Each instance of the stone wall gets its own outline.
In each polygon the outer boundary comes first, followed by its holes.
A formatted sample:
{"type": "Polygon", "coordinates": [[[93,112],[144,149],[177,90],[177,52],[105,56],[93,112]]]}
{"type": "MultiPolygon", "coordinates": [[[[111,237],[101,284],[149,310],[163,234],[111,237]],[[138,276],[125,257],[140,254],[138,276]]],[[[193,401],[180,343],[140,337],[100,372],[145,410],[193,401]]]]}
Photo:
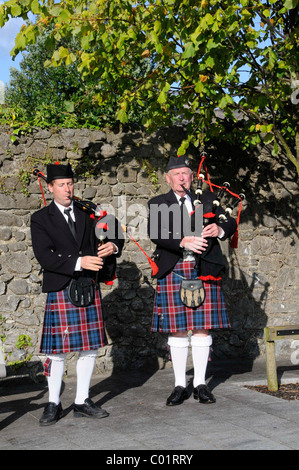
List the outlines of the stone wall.
{"type": "MultiPolygon", "coordinates": [[[[0,318],[5,318],[2,328],[6,337],[4,348],[8,361],[17,361],[25,353],[16,347],[17,338],[23,334],[29,335],[32,341],[30,365],[41,365],[38,350],[44,307],[45,295],[41,293],[41,279],[40,268],[33,254],[30,237],[30,215],[44,205],[38,181],[35,176],[27,177],[35,166],[45,173],[46,162],[69,160],[82,176],[76,184],[76,195],[81,198],[99,202],[132,228],[132,233],[145,251],[151,255],[153,248],[145,233],[148,200],[156,194],[168,191],[164,172],[169,155],[175,154],[185,129],[176,127],[149,135],[137,128],[100,131],[84,129],[33,130],[30,134],[19,137],[12,144],[8,128],[0,131],[0,318]]],[[[247,193],[240,220],[239,247],[233,251],[227,241],[222,244],[227,269],[223,283],[231,324],[231,330],[214,332],[213,353],[220,358],[254,358],[264,353],[263,329],[266,325],[299,324],[298,247],[298,187],[293,170],[282,162],[275,161],[266,153],[245,155],[237,149],[229,149],[222,144],[211,147],[207,164],[212,181],[217,184],[230,181],[232,191],[247,193]]],[[[112,286],[102,286],[106,325],[109,345],[100,351],[97,361],[98,371],[110,372],[121,369],[163,365],[167,358],[166,336],[150,332],[155,283],[151,280],[151,269],[144,255],[128,237],[123,254],[118,262],[117,279],[112,286]]],[[[278,354],[290,356],[294,350],[291,341],[277,343],[278,354]]],[[[188,154],[196,171],[199,157],[196,150],[191,148],[188,154]]],[[[67,372],[74,373],[75,355],[69,355],[67,372]]],[[[50,198],[45,184],[41,182],[48,202],[50,198]]]]}

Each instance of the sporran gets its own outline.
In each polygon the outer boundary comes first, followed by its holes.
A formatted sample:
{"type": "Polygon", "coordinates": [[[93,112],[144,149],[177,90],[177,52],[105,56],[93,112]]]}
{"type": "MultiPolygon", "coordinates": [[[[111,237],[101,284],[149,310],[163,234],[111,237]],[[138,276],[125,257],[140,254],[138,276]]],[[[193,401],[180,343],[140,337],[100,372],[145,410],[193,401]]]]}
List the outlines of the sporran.
{"type": "Polygon", "coordinates": [[[205,291],[202,280],[198,279],[182,279],[180,287],[180,299],[184,305],[190,308],[196,308],[200,306],[204,302],[205,298],[205,291]]]}
{"type": "Polygon", "coordinates": [[[80,276],[80,277],[72,279],[68,288],[68,295],[70,302],[74,305],[78,307],[86,307],[90,305],[94,302],[95,296],[95,283],[93,279],[85,276],[80,276]]]}

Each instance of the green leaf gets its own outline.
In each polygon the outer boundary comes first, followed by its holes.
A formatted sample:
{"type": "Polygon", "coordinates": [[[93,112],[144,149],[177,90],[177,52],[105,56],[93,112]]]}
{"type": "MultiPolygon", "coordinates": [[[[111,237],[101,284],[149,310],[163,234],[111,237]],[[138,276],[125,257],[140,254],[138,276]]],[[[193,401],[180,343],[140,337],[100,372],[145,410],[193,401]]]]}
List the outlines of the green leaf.
{"type": "Polygon", "coordinates": [[[90,46],[90,39],[89,35],[86,35],[82,37],[81,42],[82,47],[84,50],[88,50],[90,46]]]}
{"type": "Polygon", "coordinates": [[[196,40],[199,38],[202,31],[202,29],[199,25],[195,30],[190,36],[190,38],[195,45],[198,41],[196,40]]]}
{"type": "Polygon", "coordinates": [[[284,1],[284,7],[288,9],[288,10],[296,8],[298,5],[298,0],[288,0],[284,1]]]}
{"type": "Polygon", "coordinates": [[[270,144],[274,139],[274,135],[272,133],[268,133],[264,138],[263,140],[265,144],[270,144]]]}
{"type": "Polygon", "coordinates": [[[227,95],[227,94],[223,96],[220,101],[218,105],[221,109],[227,108],[225,107],[229,104],[233,104],[233,100],[230,95],[229,97],[229,95],[227,95]]]}
{"type": "Polygon", "coordinates": [[[60,13],[61,9],[61,8],[60,4],[59,6],[55,6],[49,10],[50,15],[56,17],[58,17],[60,13]]]}
{"type": "Polygon", "coordinates": [[[183,155],[185,154],[188,147],[189,147],[191,136],[190,136],[186,139],[185,139],[182,141],[180,146],[177,152],[178,155],[183,155]]]}
{"type": "Polygon", "coordinates": [[[15,47],[20,50],[23,50],[26,46],[27,45],[27,41],[25,35],[22,33],[18,33],[18,34],[15,41],[15,47]]]}
{"type": "Polygon", "coordinates": [[[270,70],[273,69],[274,66],[277,60],[277,57],[274,51],[269,49],[269,60],[268,67],[270,70]]]}
{"type": "Polygon", "coordinates": [[[61,58],[60,55],[60,51],[56,50],[56,52],[55,50],[52,57],[55,62],[59,62],[61,58]]]}
{"type": "Polygon", "coordinates": [[[70,65],[74,62],[76,61],[76,57],[74,53],[71,53],[66,57],[65,62],[66,65],[70,65]]]}
{"type": "Polygon", "coordinates": [[[215,43],[213,39],[209,39],[206,46],[207,50],[210,50],[217,47],[218,46],[217,43],[215,43]]]}
{"type": "Polygon", "coordinates": [[[120,109],[120,111],[119,109],[116,115],[116,117],[120,122],[124,123],[127,123],[128,121],[128,117],[126,111],[124,109],[120,109]]]}
{"type": "Polygon", "coordinates": [[[44,63],[44,66],[45,68],[50,67],[53,65],[51,60],[47,59],[44,63]]]}
{"type": "Polygon", "coordinates": [[[157,100],[159,104],[162,104],[166,102],[167,100],[167,94],[162,90],[159,95],[158,100],[157,100]]]}
{"type": "Polygon", "coordinates": [[[33,0],[31,4],[32,13],[37,14],[39,14],[41,10],[41,8],[38,0],[33,0]]]}
{"type": "Polygon", "coordinates": [[[234,21],[230,26],[228,29],[228,32],[234,32],[239,30],[239,23],[236,21],[234,21]]]}
{"type": "Polygon", "coordinates": [[[97,5],[93,2],[90,2],[89,6],[88,9],[89,7],[89,12],[93,15],[95,15],[96,14],[98,9],[97,5]]]}
{"type": "Polygon", "coordinates": [[[61,58],[66,58],[69,54],[69,52],[67,48],[61,46],[59,49],[59,54],[61,58]]]}
{"type": "Polygon", "coordinates": [[[202,93],[205,87],[203,82],[199,81],[195,84],[195,92],[198,93],[202,93]]]}
{"type": "Polygon", "coordinates": [[[257,43],[257,42],[253,40],[248,40],[250,41],[247,41],[246,45],[247,43],[247,45],[250,49],[254,49],[256,47],[257,43]]]}
{"type": "Polygon", "coordinates": [[[225,96],[223,97],[222,97],[218,105],[220,107],[218,108],[224,109],[226,107],[227,103],[226,96],[225,96]]]}
{"type": "Polygon", "coordinates": [[[195,48],[193,43],[191,42],[190,42],[185,45],[185,48],[183,52],[182,57],[184,59],[193,57],[195,54],[195,48]]]}
{"type": "Polygon", "coordinates": [[[127,34],[130,39],[135,40],[137,39],[137,36],[135,30],[132,28],[130,28],[127,30],[127,34]]]}
{"type": "Polygon", "coordinates": [[[182,145],[181,145],[178,150],[178,152],[177,150],[178,155],[184,155],[186,152],[186,150],[184,146],[182,145]]]}
{"type": "Polygon", "coordinates": [[[64,107],[67,112],[72,113],[74,112],[75,106],[74,102],[70,101],[64,101],[64,107]]]}
{"type": "Polygon", "coordinates": [[[68,10],[64,9],[62,10],[61,10],[58,17],[58,21],[64,22],[68,22],[70,18],[70,12],[68,10]]]}
{"type": "Polygon", "coordinates": [[[208,56],[205,62],[206,66],[212,68],[215,66],[215,60],[212,56],[208,56]]]}
{"type": "Polygon", "coordinates": [[[163,91],[167,93],[170,89],[171,85],[167,82],[164,84],[163,91]]]}
{"type": "Polygon", "coordinates": [[[277,143],[278,142],[274,141],[272,153],[273,156],[277,156],[279,152],[279,148],[277,143]]]}
{"type": "Polygon", "coordinates": [[[154,24],[154,29],[155,33],[159,34],[161,32],[162,26],[161,22],[158,20],[156,20],[154,24]]]}
{"type": "Polygon", "coordinates": [[[21,15],[22,11],[21,7],[17,4],[13,4],[15,5],[12,5],[11,10],[11,15],[17,17],[21,15]]]}

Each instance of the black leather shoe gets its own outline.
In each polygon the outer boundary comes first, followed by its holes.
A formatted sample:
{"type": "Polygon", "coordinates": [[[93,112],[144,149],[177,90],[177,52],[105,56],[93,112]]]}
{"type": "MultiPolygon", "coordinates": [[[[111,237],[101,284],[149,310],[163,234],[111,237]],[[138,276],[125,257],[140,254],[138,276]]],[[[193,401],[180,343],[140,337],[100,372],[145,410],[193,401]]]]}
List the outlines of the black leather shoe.
{"type": "Polygon", "coordinates": [[[166,405],[169,406],[173,406],[182,404],[184,400],[188,398],[188,394],[187,393],[186,388],[185,388],[181,386],[176,386],[171,394],[168,398],[166,402],[166,405]]]}
{"type": "Polygon", "coordinates": [[[46,426],[54,424],[62,417],[62,407],[60,402],[58,406],[54,402],[49,402],[45,407],[43,414],[39,421],[40,425],[42,426],[46,426]]]}
{"type": "Polygon", "coordinates": [[[194,399],[199,400],[200,403],[206,403],[204,404],[215,403],[216,401],[216,399],[205,384],[200,384],[202,385],[198,385],[193,391],[194,399]]]}
{"type": "Polygon", "coordinates": [[[109,413],[105,410],[95,405],[90,398],[87,398],[82,405],[75,404],[73,405],[74,415],[76,417],[83,417],[98,418],[96,419],[103,418],[109,416],[109,413]]]}

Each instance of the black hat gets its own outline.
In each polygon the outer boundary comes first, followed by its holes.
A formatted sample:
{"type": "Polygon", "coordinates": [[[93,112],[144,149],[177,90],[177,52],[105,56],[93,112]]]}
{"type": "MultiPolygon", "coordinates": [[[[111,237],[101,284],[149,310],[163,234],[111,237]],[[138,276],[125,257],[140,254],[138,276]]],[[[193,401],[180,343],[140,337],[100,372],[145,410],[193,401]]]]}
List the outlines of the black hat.
{"type": "Polygon", "coordinates": [[[59,164],[58,162],[54,164],[48,164],[47,167],[47,183],[49,183],[54,180],[57,179],[61,179],[74,178],[74,174],[72,168],[70,164],[65,165],[59,164]]]}
{"type": "Polygon", "coordinates": [[[187,167],[191,169],[190,162],[188,158],[186,156],[182,155],[183,156],[174,157],[170,157],[167,167],[167,171],[171,170],[172,169],[187,167]]]}

